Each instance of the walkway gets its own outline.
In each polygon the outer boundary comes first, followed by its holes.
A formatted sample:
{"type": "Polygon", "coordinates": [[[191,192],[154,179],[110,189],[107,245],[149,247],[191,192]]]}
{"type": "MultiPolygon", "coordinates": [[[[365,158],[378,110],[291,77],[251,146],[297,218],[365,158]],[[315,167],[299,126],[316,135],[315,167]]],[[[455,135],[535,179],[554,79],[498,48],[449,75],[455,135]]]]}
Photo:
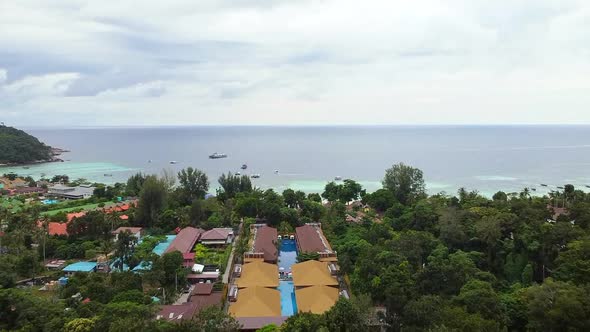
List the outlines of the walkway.
{"type": "Polygon", "coordinates": [[[234,239],[232,243],[232,250],[230,255],[226,264],[226,268],[223,276],[222,281],[224,284],[228,284],[231,273],[232,268],[234,259],[234,255],[236,244],[239,240],[240,235],[237,235],[234,239]]]}

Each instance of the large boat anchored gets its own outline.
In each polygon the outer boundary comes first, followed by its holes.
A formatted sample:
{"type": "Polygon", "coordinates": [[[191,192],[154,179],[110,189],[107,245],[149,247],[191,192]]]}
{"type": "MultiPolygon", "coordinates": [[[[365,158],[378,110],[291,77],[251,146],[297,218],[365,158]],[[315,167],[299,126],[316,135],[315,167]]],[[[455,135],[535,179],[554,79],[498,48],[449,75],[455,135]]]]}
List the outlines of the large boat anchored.
{"type": "Polygon", "coordinates": [[[209,156],[210,159],[215,159],[226,158],[227,156],[227,155],[223,153],[218,153],[216,152],[209,156]]]}

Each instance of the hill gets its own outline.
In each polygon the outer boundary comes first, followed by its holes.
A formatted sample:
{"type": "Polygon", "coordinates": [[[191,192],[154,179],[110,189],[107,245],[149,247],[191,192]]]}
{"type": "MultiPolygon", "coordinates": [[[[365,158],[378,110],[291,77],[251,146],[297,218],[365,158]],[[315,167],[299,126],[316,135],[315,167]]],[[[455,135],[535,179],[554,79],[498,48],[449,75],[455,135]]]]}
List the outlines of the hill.
{"type": "Polygon", "coordinates": [[[38,162],[53,161],[54,157],[53,149],[41,142],[36,138],[21,130],[11,127],[0,125],[0,164],[22,164],[38,162]]]}

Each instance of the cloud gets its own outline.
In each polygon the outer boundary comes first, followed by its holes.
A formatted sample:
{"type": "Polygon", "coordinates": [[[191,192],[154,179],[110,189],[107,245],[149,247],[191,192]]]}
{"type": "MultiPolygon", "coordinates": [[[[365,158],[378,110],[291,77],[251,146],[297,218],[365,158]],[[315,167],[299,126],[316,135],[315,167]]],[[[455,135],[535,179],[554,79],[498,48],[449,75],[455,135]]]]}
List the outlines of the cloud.
{"type": "Polygon", "coordinates": [[[264,1],[258,0],[146,1],[139,5],[135,1],[97,2],[24,0],[0,4],[0,114],[7,122],[21,125],[223,124],[539,123],[590,123],[588,87],[590,83],[590,3],[582,0],[516,0],[482,1],[454,0],[443,2],[435,0],[406,1],[400,0],[318,0],[264,1]]]}

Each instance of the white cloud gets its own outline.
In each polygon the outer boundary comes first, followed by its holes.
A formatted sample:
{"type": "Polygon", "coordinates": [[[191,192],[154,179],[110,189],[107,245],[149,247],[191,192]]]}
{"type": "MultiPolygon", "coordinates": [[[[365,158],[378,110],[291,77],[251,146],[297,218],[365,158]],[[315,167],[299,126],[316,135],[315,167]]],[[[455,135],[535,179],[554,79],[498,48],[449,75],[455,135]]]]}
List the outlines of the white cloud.
{"type": "Polygon", "coordinates": [[[140,6],[134,1],[101,2],[24,0],[16,2],[0,2],[0,67],[0,95],[5,102],[0,105],[0,115],[16,124],[119,124],[126,120],[128,124],[247,123],[308,124],[357,123],[590,123],[590,97],[586,89],[590,84],[590,3],[582,0],[562,0],[441,1],[369,0],[232,1],[222,0],[143,2],[140,6]]]}

